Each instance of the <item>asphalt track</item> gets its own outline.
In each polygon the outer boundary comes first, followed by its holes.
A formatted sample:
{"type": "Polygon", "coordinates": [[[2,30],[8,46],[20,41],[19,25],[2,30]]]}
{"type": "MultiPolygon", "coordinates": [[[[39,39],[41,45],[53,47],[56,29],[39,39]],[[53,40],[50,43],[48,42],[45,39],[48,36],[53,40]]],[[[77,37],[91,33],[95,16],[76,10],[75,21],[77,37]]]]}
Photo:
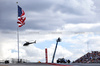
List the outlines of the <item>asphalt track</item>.
{"type": "Polygon", "coordinates": [[[99,64],[94,63],[96,64],[92,63],[87,64],[85,63],[79,63],[67,64],[57,64],[53,63],[55,64],[50,63],[46,64],[47,63],[24,63],[22,64],[18,63],[20,64],[0,64],[0,66],[100,66],[100,62],[99,64]]]}

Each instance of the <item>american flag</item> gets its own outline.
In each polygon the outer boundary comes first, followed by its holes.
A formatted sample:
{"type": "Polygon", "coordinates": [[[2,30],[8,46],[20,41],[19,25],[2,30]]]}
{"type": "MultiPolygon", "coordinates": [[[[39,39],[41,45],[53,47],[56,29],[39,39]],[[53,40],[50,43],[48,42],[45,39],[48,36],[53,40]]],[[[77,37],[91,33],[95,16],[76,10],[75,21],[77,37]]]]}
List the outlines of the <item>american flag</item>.
{"type": "Polygon", "coordinates": [[[25,21],[26,19],[24,10],[18,5],[18,21],[17,22],[19,27],[23,27],[21,26],[25,25],[25,21]]]}

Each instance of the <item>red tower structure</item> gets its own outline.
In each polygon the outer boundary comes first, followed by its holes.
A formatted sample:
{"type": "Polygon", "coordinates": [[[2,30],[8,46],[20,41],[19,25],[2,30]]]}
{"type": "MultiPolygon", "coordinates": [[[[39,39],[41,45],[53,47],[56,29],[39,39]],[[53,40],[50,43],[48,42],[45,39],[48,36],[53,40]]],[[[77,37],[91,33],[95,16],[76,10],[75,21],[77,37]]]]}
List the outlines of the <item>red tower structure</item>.
{"type": "Polygon", "coordinates": [[[45,48],[45,53],[46,63],[48,63],[48,57],[47,48],[45,48]]]}

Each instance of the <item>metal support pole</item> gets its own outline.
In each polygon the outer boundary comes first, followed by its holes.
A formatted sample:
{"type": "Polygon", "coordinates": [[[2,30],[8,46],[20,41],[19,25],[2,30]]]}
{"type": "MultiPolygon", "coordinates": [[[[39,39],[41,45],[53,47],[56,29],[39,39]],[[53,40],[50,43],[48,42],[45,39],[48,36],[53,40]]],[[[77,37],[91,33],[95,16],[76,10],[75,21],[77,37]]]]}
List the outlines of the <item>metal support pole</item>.
{"type": "MultiPolygon", "coordinates": [[[[17,37],[18,49],[18,64],[19,62],[19,27],[17,27],[17,37]]],[[[18,7],[18,2],[16,2],[17,6],[18,7]]],[[[18,9],[17,10],[17,15],[18,13],[18,9]]],[[[18,15],[17,18],[18,20],[18,15]]]]}
{"type": "Polygon", "coordinates": [[[54,59],[57,47],[59,41],[60,43],[61,41],[60,37],[59,37],[56,42],[56,44],[53,56],[52,60],[52,64],[54,61],[54,59]]]}
{"type": "Polygon", "coordinates": [[[54,63],[54,59],[57,47],[58,43],[58,41],[57,41],[54,52],[52,60],[52,63],[54,63]]]}
{"type": "Polygon", "coordinates": [[[17,37],[18,49],[18,64],[19,62],[19,31],[17,27],[17,37]]]}

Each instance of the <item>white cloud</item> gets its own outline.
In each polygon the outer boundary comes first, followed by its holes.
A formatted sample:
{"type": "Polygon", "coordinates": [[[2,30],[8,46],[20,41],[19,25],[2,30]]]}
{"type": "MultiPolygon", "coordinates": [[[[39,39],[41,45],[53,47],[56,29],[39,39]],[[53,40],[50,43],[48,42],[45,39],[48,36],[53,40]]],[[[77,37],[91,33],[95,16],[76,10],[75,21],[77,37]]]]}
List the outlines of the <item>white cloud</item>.
{"type": "MultiPolygon", "coordinates": [[[[61,43],[63,44],[58,45],[57,51],[55,57],[55,63],[57,59],[60,58],[65,57],[63,58],[70,59],[71,61],[75,60],[86,53],[87,53],[87,41],[89,44],[88,43],[89,47],[89,51],[94,50],[92,51],[98,50],[98,52],[100,47],[99,37],[100,37],[98,33],[97,35],[93,33],[81,34],[71,34],[73,35],[69,34],[71,35],[63,34],[41,34],[43,35],[39,34],[33,34],[29,32],[33,32],[33,30],[27,30],[25,31],[20,31],[20,58],[22,58],[30,60],[31,62],[36,61],[34,62],[42,61],[40,62],[45,62],[45,53],[44,51],[46,50],[36,47],[35,45],[31,45],[27,47],[24,47],[22,46],[26,40],[29,41],[33,40],[37,40],[37,44],[43,42],[47,41],[45,40],[50,40],[54,41],[52,40],[59,38],[57,37],[61,37],[62,41],[61,43]],[[65,42],[63,43],[67,43],[66,46],[62,43],[65,42]]],[[[8,34],[0,32],[2,33],[0,33],[2,40],[0,40],[1,43],[0,44],[1,49],[0,47],[0,49],[1,53],[0,51],[0,56],[3,58],[1,59],[17,58],[17,39],[16,33],[14,34],[9,34],[11,33],[8,34]],[[14,37],[15,35],[16,37],[14,37]]],[[[54,52],[55,44],[51,44],[50,47],[46,47],[48,48],[48,57],[50,63],[52,59],[52,57],[54,52]]],[[[59,31],[61,30],[56,30],[59,31]]],[[[91,28],[91,25],[90,26],[91,28]]]]}
{"type": "Polygon", "coordinates": [[[100,23],[95,23],[95,24],[93,23],[89,24],[85,23],[82,23],[78,24],[66,24],[63,26],[62,27],[63,30],[76,32],[99,32],[99,29],[100,23]]]}

